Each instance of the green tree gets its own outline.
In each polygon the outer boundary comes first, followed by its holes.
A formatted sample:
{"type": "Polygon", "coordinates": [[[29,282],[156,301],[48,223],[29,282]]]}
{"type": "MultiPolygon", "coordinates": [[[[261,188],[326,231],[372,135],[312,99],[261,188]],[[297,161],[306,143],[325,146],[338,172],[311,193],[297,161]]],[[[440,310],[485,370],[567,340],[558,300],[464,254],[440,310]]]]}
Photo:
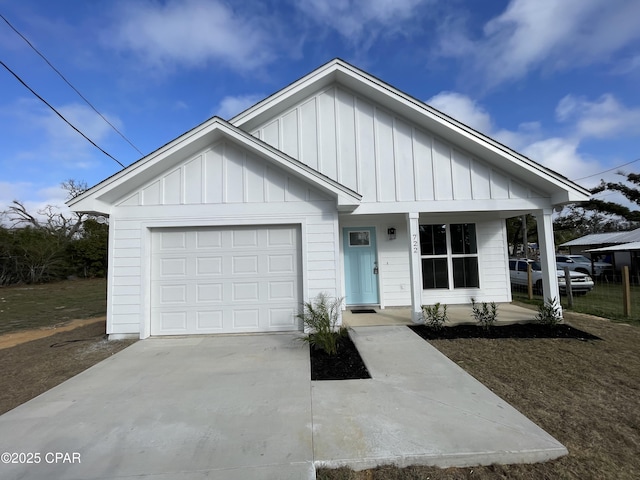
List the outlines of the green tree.
{"type": "MultiPolygon", "coordinates": [[[[629,230],[640,227],[640,211],[617,203],[598,199],[593,199],[579,204],[572,204],[565,207],[561,215],[554,220],[554,231],[556,235],[556,243],[562,243],[592,233],[602,233],[629,230]]],[[[640,206],[640,174],[631,173],[627,174],[619,173],[625,177],[625,181],[617,182],[602,182],[596,187],[590,191],[594,194],[601,193],[605,191],[618,192],[634,204],[640,206]]]]}
{"type": "Polygon", "coordinates": [[[100,223],[95,219],[90,218],[84,221],[80,232],[78,232],[78,238],[73,239],[69,244],[68,249],[69,259],[76,274],[85,277],[102,277],[106,276],[107,268],[108,226],[106,223],[100,223]]]}
{"type": "MultiPolygon", "coordinates": [[[[67,213],[54,206],[50,205],[34,213],[30,212],[22,201],[14,200],[5,212],[0,212],[0,281],[2,285],[18,283],[39,283],[64,278],[71,274],[87,277],[106,276],[107,258],[108,226],[105,222],[100,223],[95,218],[83,213],[67,213]]],[[[71,198],[86,190],[86,183],[70,180],[61,184],[71,198]]]]}

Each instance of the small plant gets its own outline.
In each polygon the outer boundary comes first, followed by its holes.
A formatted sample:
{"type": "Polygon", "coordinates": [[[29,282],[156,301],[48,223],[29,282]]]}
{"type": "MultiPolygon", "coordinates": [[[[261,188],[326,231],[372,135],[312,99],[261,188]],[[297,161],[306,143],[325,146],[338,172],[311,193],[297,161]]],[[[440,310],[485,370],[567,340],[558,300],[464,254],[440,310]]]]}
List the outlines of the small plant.
{"type": "Polygon", "coordinates": [[[445,304],[441,305],[438,301],[435,305],[422,305],[422,316],[425,323],[428,327],[436,331],[442,329],[444,325],[448,319],[447,314],[447,305],[445,304]],[[440,310],[442,306],[442,311],[440,310]]]}
{"type": "Polygon", "coordinates": [[[348,328],[343,325],[338,325],[339,314],[343,299],[342,298],[332,299],[325,293],[319,293],[314,300],[303,304],[303,312],[297,315],[297,318],[302,319],[306,331],[310,332],[301,338],[311,346],[324,351],[329,355],[335,355],[338,351],[340,339],[348,334],[348,328]]]}
{"type": "Polygon", "coordinates": [[[477,306],[474,298],[471,298],[472,306],[472,315],[477,323],[479,323],[482,328],[486,330],[490,329],[495,323],[497,319],[498,313],[498,308],[495,302],[491,302],[490,304],[483,302],[481,308],[477,306]]]}
{"type": "Polygon", "coordinates": [[[555,296],[553,299],[549,299],[538,307],[538,313],[535,318],[537,323],[554,329],[562,320],[561,308],[557,298],[555,296]]]}

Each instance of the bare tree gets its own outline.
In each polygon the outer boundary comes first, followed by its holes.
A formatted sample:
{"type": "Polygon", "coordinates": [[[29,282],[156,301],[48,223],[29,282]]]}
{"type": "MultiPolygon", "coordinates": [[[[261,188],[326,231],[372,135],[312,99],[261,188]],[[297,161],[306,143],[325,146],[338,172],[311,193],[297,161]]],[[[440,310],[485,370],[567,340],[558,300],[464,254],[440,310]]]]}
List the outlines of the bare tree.
{"type": "MultiPolygon", "coordinates": [[[[66,214],[61,211],[58,206],[49,205],[33,213],[29,212],[23,201],[14,200],[5,211],[1,212],[11,226],[15,228],[27,227],[28,226],[40,230],[44,230],[56,235],[63,236],[70,239],[74,237],[80,230],[84,221],[89,217],[83,213],[73,212],[66,214]]],[[[87,190],[87,183],[71,179],[61,183],[63,188],[67,191],[67,199],[73,198],[87,190]]]]}

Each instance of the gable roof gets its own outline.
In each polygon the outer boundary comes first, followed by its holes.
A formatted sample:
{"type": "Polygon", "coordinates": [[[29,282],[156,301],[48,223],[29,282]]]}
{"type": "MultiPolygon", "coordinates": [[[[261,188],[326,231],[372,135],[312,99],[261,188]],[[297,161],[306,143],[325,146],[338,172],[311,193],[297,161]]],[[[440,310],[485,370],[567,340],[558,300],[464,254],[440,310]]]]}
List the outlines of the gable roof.
{"type": "Polygon", "coordinates": [[[538,163],[458,121],[419,100],[414,98],[371,75],[338,58],[336,58],[241,113],[230,120],[232,124],[246,131],[251,132],[270,119],[287,110],[319,90],[333,84],[337,84],[354,92],[424,128],[437,136],[478,157],[534,187],[549,193],[554,204],[585,201],[591,196],[589,191],[558,173],[538,163]]]}
{"type": "Polygon", "coordinates": [[[304,164],[218,117],[213,117],[160,148],[67,202],[74,211],[108,214],[111,207],[121,198],[140,187],[173,166],[217,141],[226,139],[240,145],[266,161],[307,182],[337,199],[338,207],[345,210],[353,209],[360,204],[361,196],[356,192],[304,164]]]}

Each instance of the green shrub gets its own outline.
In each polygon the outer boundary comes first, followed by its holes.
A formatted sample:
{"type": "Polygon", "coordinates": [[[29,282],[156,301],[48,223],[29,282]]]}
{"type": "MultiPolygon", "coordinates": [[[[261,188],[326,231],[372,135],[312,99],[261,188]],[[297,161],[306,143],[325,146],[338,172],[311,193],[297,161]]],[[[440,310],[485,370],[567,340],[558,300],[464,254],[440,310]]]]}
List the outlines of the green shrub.
{"type": "Polygon", "coordinates": [[[471,298],[472,306],[472,315],[477,323],[479,323],[482,328],[486,330],[490,329],[495,323],[497,319],[498,313],[498,308],[495,302],[488,304],[485,302],[482,303],[482,307],[480,309],[477,305],[474,298],[471,298]]]}
{"type": "Polygon", "coordinates": [[[447,304],[441,305],[438,301],[435,305],[422,305],[422,316],[425,323],[428,327],[434,330],[439,330],[443,328],[445,323],[448,319],[447,314],[447,304]],[[440,309],[442,305],[442,312],[440,309]]]}
{"type": "Polygon", "coordinates": [[[319,293],[314,300],[303,304],[303,312],[297,315],[297,318],[302,319],[306,331],[310,332],[301,338],[312,347],[325,351],[329,355],[335,355],[338,351],[340,339],[348,334],[348,328],[343,325],[338,325],[339,315],[343,299],[342,298],[332,299],[325,293],[319,293]]]}
{"type": "Polygon", "coordinates": [[[538,307],[538,313],[535,318],[535,319],[538,324],[553,328],[557,326],[562,320],[561,308],[557,298],[555,296],[553,299],[549,299],[538,307]]]}

